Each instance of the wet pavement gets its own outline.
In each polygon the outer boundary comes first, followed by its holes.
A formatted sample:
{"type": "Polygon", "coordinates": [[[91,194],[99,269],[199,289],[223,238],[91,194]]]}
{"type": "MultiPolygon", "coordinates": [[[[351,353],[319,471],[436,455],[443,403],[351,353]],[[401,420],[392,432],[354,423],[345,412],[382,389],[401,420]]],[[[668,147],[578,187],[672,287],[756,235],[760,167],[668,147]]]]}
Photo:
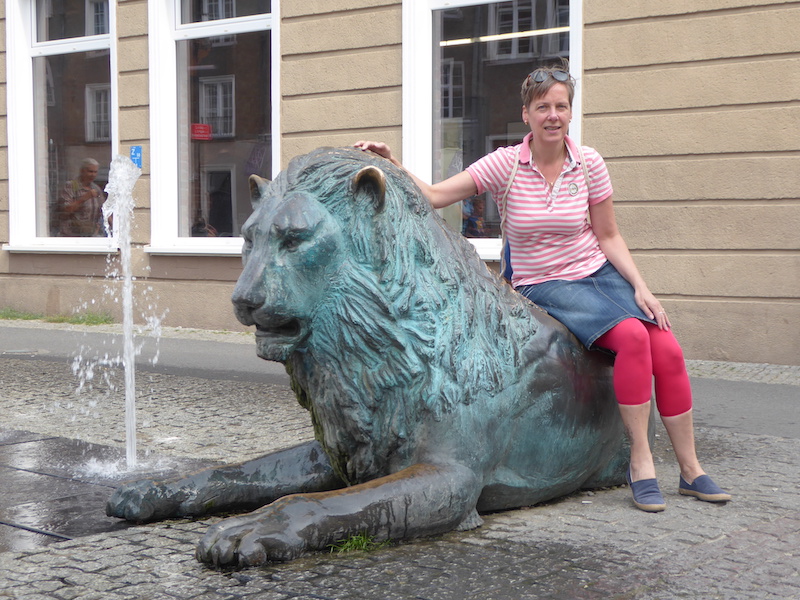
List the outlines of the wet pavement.
{"type": "MultiPolygon", "coordinates": [[[[105,516],[105,504],[109,495],[118,485],[122,476],[119,472],[120,466],[124,468],[126,453],[125,449],[98,445],[75,439],[48,436],[25,431],[0,429],[0,480],[2,484],[0,495],[0,552],[7,550],[23,550],[91,534],[117,531],[128,528],[131,524],[105,516]]],[[[150,457],[148,464],[155,468],[143,468],[137,474],[137,478],[169,477],[211,466],[213,462],[188,459],[156,459],[150,457]]]]}
{"type": "MultiPolygon", "coordinates": [[[[660,425],[654,447],[660,481],[669,507],[664,513],[648,514],[634,509],[626,486],[576,494],[544,505],[487,515],[481,529],[394,545],[370,553],[314,554],[290,563],[236,572],[218,572],[194,561],[194,546],[214,519],[184,520],[138,526],[105,517],[103,506],[112,488],[125,479],[122,374],[104,369],[78,393],[70,365],[76,348],[102,343],[115,333],[0,321],[0,598],[121,599],[154,598],[287,600],[291,599],[534,599],[800,598],[800,367],[690,361],[696,400],[698,451],[705,467],[735,498],[724,506],[704,503],[677,494],[678,471],[667,439],[660,425]]],[[[137,405],[140,466],[135,478],[189,471],[217,461],[236,462],[312,438],[309,417],[296,403],[279,368],[262,361],[249,363],[253,350],[249,337],[174,330],[162,342],[157,365],[144,361],[137,372],[137,405]]]]}

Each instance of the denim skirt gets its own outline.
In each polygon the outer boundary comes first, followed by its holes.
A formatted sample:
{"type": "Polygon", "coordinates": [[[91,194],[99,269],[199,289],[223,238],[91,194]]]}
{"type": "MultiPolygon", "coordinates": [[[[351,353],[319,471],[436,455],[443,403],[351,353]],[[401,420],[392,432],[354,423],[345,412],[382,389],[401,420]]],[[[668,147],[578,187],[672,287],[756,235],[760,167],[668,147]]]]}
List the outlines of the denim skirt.
{"type": "Polygon", "coordinates": [[[546,311],[553,317],[565,325],[587,348],[591,348],[596,340],[616,325],[629,318],[635,318],[652,323],[657,323],[654,319],[648,318],[635,302],[633,287],[627,282],[610,262],[606,262],[598,271],[584,278],[576,280],[553,280],[537,284],[517,287],[517,291],[546,311]]]}

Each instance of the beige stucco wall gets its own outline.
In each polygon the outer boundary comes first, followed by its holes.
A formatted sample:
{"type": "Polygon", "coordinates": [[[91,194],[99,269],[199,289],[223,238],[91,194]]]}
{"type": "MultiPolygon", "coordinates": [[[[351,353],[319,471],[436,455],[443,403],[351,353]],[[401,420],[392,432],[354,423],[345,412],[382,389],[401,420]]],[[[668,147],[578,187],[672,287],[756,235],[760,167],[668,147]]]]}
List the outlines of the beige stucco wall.
{"type": "Polygon", "coordinates": [[[619,224],[649,284],[667,307],[687,355],[692,358],[797,364],[800,359],[800,155],[798,148],[800,82],[790,74],[800,71],[800,44],[793,27],[800,19],[800,7],[793,3],[712,0],[701,4],[688,1],[655,4],[631,0],[611,3],[592,1],[585,2],[584,68],[584,141],[604,154],[613,178],[619,224]]]}
{"type": "MultiPolygon", "coordinates": [[[[619,223],[651,287],[665,302],[688,358],[800,364],[800,157],[797,134],[800,129],[799,87],[800,45],[791,28],[800,16],[797,2],[718,0],[662,2],[584,0],[584,141],[602,151],[612,174],[619,223]]],[[[383,139],[402,152],[401,2],[394,0],[338,0],[281,3],[281,163],[321,145],[347,145],[360,138],[383,139]]],[[[170,310],[165,324],[207,328],[239,328],[230,309],[229,297],[240,268],[238,257],[152,256],[143,252],[150,235],[150,206],[159,191],[150,189],[147,27],[147,0],[121,0],[118,5],[119,41],[120,153],[132,145],[143,145],[143,174],[135,188],[134,255],[139,287],[149,287],[161,308],[170,310]]],[[[105,257],[13,254],[0,250],[0,306],[62,314],[102,294],[105,257]]],[[[0,109],[0,242],[8,242],[7,152],[4,101],[0,109]]],[[[5,88],[5,61],[0,59],[0,87],[5,88]]]]}
{"type": "Polygon", "coordinates": [[[281,77],[282,159],[284,166],[292,156],[305,153],[317,147],[349,145],[361,138],[384,139],[395,147],[400,147],[402,94],[401,61],[401,3],[395,0],[338,0],[333,14],[330,0],[310,0],[306,2],[288,2],[282,4],[281,40],[282,54],[281,77]]]}

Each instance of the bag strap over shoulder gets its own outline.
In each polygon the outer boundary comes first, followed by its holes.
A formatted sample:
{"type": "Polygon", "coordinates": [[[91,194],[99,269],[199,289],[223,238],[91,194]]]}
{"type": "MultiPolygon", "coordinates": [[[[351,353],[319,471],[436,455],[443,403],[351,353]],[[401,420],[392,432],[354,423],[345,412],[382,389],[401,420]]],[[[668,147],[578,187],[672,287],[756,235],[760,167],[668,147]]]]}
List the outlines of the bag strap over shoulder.
{"type": "Polygon", "coordinates": [[[510,175],[508,181],[506,188],[501,199],[501,204],[503,211],[503,219],[505,219],[505,203],[507,196],[509,192],[518,169],[521,146],[516,149],[515,153],[514,164],[510,175]]]}
{"type": "MultiPolygon", "coordinates": [[[[518,169],[521,146],[518,146],[516,149],[513,167],[499,205],[501,212],[501,235],[502,239],[501,256],[501,272],[510,282],[510,254],[507,243],[505,231],[506,214],[506,199],[512,185],[518,169]]],[[[590,188],[590,177],[583,150],[582,145],[577,145],[578,152],[586,184],[587,190],[590,188]]]]}
{"type": "Polygon", "coordinates": [[[590,178],[583,150],[581,145],[577,145],[577,147],[582,167],[584,175],[586,185],[588,191],[590,184],[590,178]]]}
{"type": "Polygon", "coordinates": [[[506,230],[505,225],[507,216],[506,205],[506,199],[512,185],[518,169],[521,145],[516,148],[514,159],[514,164],[508,180],[508,182],[500,202],[501,216],[501,237],[502,241],[501,252],[501,272],[510,282],[510,272],[505,274],[509,267],[509,253],[507,250],[506,230]]]}

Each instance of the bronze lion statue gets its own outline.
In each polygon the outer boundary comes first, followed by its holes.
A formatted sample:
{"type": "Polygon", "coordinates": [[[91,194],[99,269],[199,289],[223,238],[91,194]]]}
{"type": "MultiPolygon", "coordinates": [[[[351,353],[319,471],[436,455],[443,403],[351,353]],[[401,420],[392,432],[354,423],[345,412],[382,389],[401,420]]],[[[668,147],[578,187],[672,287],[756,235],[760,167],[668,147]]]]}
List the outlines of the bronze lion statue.
{"type": "Polygon", "coordinates": [[[378,156],[350,148],[322,148],[296,159],[272,182],[250,178],[255,211],[244,227],[243,271],[232,298],[239,321],[254,326],[258,356],[285,364],[300,403],[311,413],[316,440],[239,465],[216,468],[168,482],[140,481],[119,487],[108,502],[107,514],[139,522],[220,512],[257,510],[213,525],[197,547],[197,559],[218,566],[249,566],[288,560],[362,532],[380,539],[408,538],[480,526],[479,512],[527,506],[584,489],[623,483],[629,452],[612,387],[610,357],[585,350],[566,328],[517,293],[482,262],[469,242],[444,223],[404,172],[378,156]]]}

